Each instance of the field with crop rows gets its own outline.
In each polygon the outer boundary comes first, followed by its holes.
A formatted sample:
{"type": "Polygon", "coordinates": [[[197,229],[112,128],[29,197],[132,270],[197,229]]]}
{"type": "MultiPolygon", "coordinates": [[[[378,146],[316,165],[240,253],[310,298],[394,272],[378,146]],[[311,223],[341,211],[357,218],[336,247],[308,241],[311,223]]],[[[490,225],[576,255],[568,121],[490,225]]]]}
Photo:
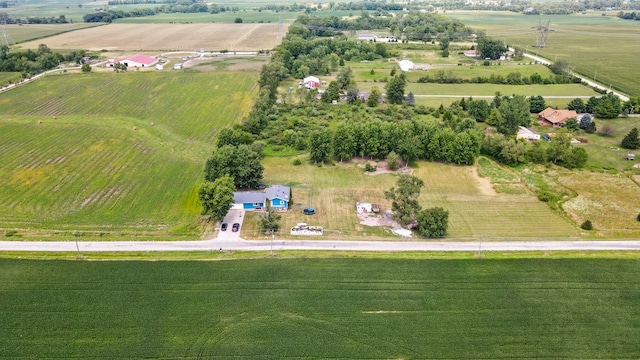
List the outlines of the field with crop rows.
{"type": "Polygon", "coordinates": [[[486,32],[491,37],[505,41],[511,46],[518,46],[532,53],[537,53],[551,60],[559,59],[566,60],[572,68],[588,77],[594,77],[605,85],[612,85],[631,95],[640,95],[640,76],[631,64],[636,64],[640,53],[637,40],[640,36],[640,28],[636,22],[615,17],[615,12],[609,12],[603,17],[601,12],[594,13],[550,16],[529,16],[506,12],[474,12],[454,11],[445,15],[461,20],[467,25],[486,32]],[[547,21],[551,21],[549,26],[552,30],[548,35],[545,48],[534,48],[537,33],[531,28],[540,24],[545,25],[547,21]]]}
{"type": "Polygon", "coordinates": [[[149,73],[54,75],[0,95],[0,157],[0,176],[5,180],[0,185],[0,223],[4,229],[16,229],[27,238],[31,232],[48,232],[60,230],[70,233],[74,230],[115,237],[140,236],[148,232],[150,236],[197,235],[197,221],[200,210],[196,190],[201,181],[204,163],[213,148],[213,140],[220,129],[239,122],[251,107],[256,77],[255,73],[244,72],[224,73],[149,73]]]}
{"type": "MultiPolygon", "coordinates": [[[[426,182],[419,201],[423,207],[442,206],[450,211],[449,237],[458,238],[473,238],[480,235],[497,240],[508,238],[575,238],[579,236],[572,224],[555,212],[520,185],[522,192],[510,194],[499,194],[484,183],[491,180],[477,177],[474,167],[448,165],[437,163],[420,162],[413,173],[426,182]]],[[[280,236],[286,235],[287,229],[300,222],[304,222],[325,227],[325,238],[350,238],[358,235],[371,238],[394,236],[380,228],[361,225],[356,215],[355,206],[356,201],[378,203],[384,209],[390,209],[390,202],[384,198],[384,192],[395,184],[396,176],[390,174],[368,175],[354,163],[337,164],[333,166],[318,167],[304,163],[296,167],[292,165],[292,158],[278,157],[265,158],[265,182],[293,185],[293,210],[284,213],[281,225],[284,230],[280,236]],[[312,217],[303,215],[301,209],[310,205],[318,212],[312,217]]],[[[243,236],[260,239],[264,236],[259,233],[250,215],[243,225],[243,236]]]]}
{"type": "MultiPolygon", "coordinates": [[[[6,31],[9,39],[16,43],[22,43],[31,40],[42,39],[54,35],[97,26],[102,24],[90,23],[73,23],[71,24],[38,24],[16,25],[6,25],[6,31]]],[[[37,49],[37,45],[47,41],[42,40],[31,49],[37,49]]]]}
{"type": "Polygon", "coordinates": [[[592,259],[480,260],[332,259],[138,262],[29,261],[0,259],[0,332],[0,357],[7,358],[341,358],[429,359],[526,358],[640,358],[640,309],[636,304],[640,296],[638,260],[592,259]]]}
{"type": "MultiPolygon", "coordinates": [[[[58,35],[47,38],[45,43],[52,49],[86,49],[98,51],[102,50],[145,51],[176,51],[183,50],[196,51],[202,49],[216,51],[226,50],[233,51],[255,51],[272,49],[277,45],[278,31],[278,24],[210,24],[112,24],[58,35]]],[[[20,44],[24,48],[35,48],[44,41],[36,41],[20,44]]],[[[283,31],[283,36],[287,29],[285,25],[283,31]]]]}

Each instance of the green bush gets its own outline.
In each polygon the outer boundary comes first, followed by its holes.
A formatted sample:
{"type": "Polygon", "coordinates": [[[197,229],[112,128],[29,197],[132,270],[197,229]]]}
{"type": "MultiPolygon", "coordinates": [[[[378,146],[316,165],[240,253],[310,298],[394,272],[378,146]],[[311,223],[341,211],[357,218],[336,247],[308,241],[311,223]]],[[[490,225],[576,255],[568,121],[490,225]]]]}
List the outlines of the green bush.
{"type": "MultiPolygon", "coordinates": [[[[5,236],[7,237],[11,237],[17,234],[17,231],[15,230],[9,230],[5,232],[5,236]]],[[[640,215],[639,216],[640,218],[640,215]]]]}
{"type": "Polygon", "coordinates": [[[302,161],[301,160],[297,158],[297,159],[294,160],[293,163],[294,166],[298,166],[302,164],[302,161]]]}
{"type": "Polygon", "coordinates": [[[593,230],[593,226],[591,221],[589,220],[587,220],[583,222],[580,227],[584,230],[589,230],[587,231],[593,230]]]}
{"type": "Polygon", "coordinates": [[[366,172],[374,172],[376,171],[376,167],[372,166],[371,164],[367,162],[364,167],[366,172]]]}
{"type": "Polygon", "coordinates": [[[638,214],[636,219],[638,220],[636,221],[640,221],[640,213],[638,214]]]}

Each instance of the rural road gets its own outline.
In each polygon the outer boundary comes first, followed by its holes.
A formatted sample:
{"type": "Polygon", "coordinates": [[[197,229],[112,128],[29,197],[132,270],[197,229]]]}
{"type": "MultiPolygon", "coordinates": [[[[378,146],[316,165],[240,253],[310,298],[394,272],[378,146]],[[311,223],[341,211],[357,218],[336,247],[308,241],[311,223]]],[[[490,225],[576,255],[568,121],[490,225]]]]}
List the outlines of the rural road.
{"type": "Polygon", "coordinates": [[[140,252],[195,251],[217,251],[221,250],[246,251],[315,250],[356,251],[381,251],[385,252],[398,251],[476,251],[480,250],[485,251],[592,251],[615,250],[640,250],[640,240],[626,241],[530,241],[479,242],[441,241],[354,241],[332,240],[276,240],[272,241],[224,240],[213,239],[198,241],[115,241],[111,242],[63,241],[0,241],[0,251],[73,252],[140,252]]]}

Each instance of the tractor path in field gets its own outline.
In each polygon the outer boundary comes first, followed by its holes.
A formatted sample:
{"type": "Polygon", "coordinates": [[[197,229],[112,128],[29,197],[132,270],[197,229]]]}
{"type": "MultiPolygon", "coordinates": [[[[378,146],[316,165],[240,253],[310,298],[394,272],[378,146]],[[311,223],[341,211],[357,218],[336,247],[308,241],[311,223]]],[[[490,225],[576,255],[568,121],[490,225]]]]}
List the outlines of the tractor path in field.
{"type": "Polygon", "coordinates": [[[604,241],[506,241],[502,242],[456,241],[358,241],[332,240],[276,240],[271,241],[263,240],[258,241],[213,239],[198,241],[114,241],[110,242],[68,241],[0,241],[0,251],[51,252],[165,252],[178,251],[262,251],[303,250],[368,251],[394,252],[399,251],[461,251],[465,252],[488,251],[599,251],[640,250],[640,240],[622,241],[618,240],[604,241]]]}

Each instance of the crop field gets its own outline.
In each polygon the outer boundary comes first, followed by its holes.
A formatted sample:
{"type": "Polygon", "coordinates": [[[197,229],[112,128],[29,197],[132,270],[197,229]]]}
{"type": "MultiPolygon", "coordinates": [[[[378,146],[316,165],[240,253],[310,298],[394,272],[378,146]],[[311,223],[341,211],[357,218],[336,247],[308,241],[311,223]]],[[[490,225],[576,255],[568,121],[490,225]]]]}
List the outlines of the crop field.
{"type": "Polygon", "coordinates": [[[0,358],[11,358],[361,358],[479,359],[483,358],[640,358],[640,311],[638,307],[640,266],[639,260],[599,259],[423,260],[401,259],[276,259],[221,261],[106,262],[14,260],[0,260],[0,313],[0,331],[0,358]]]}
{"type": "MultiPolygon", "coordinates": [[[[474,167],[448,165],[437,163],[420,162],[413,174],[424,180],[425,185],[421,193],[420,202],[423,207],[441,206],[450,211],[450,221],[448,236],[454,238],[474,238],[480,234],[486,239],[500,240],[506,238],[578,238],[579,234],[568,220],[564,219],[520,185],[520,191],[507,194],[495,192],[487,179],[478,178],[474,167]]],[[[267,157],[264,161],[266,182],[293,185],[293,209],[283,214],[281,224],[282,232],[279,236],[286,236],[289,228],[300,222],[325,226],[325,238],[351,238],[358,235],[362,237],[375,238],[395,236],[379,228],[360,225],[355,211],[355,202],[360,201],[380,204],[382,209],[390,209],[390,202],[384,198],[384,191],[395,185],[396,176],[390,174],[368,175],[354,163],[337,164],[333,166],[318,167],[304,163],[298,167],[292,166],[292,157],[267,157]],[[310,205],[318,212],[313,216],[303,215],[301,209],[310,205]]],[[[243,237],[263,239],[256,226],[258,214],[248,214],[243,225],[243,237]]]]}
{"type": "Polygon", "coordinates": [[[77,229],[76,236],[101,236],[119,238],[146,236],[193,236],[198,234],[197,221],[200,209],[197,199],[197,188],[202,180],[203,164],[213,148],[212,142],[220,129],[239,122],[250,109],[257,75],[253,72],[217,73],[140,73],[114,74],[53,75],[0,95],[0,158],[0,176],[5,180],[0,185],[0,223],[4,229],[16,229],[23,237],[56,235],[59,229],[65,237],[77,229]]]}
{"type": "Polygon", "coordinates": [[[603,16],[601,12],[583,14],[548,16],[533,16],[504,12],[472,12],[454,11],[445,15],[461,20],[467,25],[479,30],[484,30],[489,36],[505,41],[511,46],[518,46],[530,52],[539,54],[551,60],[558,59],[566,60],[574,70],[599,81],[606,85],[611,85],[631,95],[640,95],[640,76],[631,65],[636,63],[640,53],[637,40],[640,36],[640,29],[635,21],[618,19],[612,11],[603,16]],[[552,30],[548,35],[545,48],[535,48],[536,34],[532,28],[542,22],[544,26],[549,19],[552,30]]]}
{"type": "MultiPolygon", "coordinates": [[[[195,51],[201,49],[216,51],[226,50],[233,51],[255,51],[272,49],[277,45],[278,35],[278,24],[210,24],[113,24],[66,33],[47,38],[45,43],[52,49],[85,49],[97,51],[103,50],[140,51],[178,51],[182,50],[195,51]]],[[[22,48],[35,48],[44,41],[40,40],[21,44],[22,48]]],[[[283,30],[283,36],[286,31],[286,24],[283,30]]]]}
{"type": "MultiPolygon", "coordinates": [[[[88,23],[74,23],[72,24],[38,24],[14,25],[5,25],[7,34],[10,39],[11,40],[16,43],[20,43],[32,40],[40,39],[54,35],[99,26],[102,24],[88,23]]],[[[36,49],[39,44],[44,42],[41,39],[39,43],[35,45],[34,49],[36,49]]]]}

